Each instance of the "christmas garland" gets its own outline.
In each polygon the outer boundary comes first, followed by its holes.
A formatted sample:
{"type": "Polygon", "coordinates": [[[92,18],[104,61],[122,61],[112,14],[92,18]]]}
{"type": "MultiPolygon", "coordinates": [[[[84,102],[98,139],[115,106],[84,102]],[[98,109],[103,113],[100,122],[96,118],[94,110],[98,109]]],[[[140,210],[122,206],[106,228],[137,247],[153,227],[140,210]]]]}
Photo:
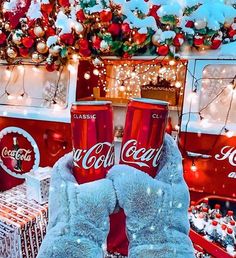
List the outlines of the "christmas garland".
{"type": "Polygon", "coordinates": [[[184,44],[201,50],[206,48],[215,49],[219,48],[222,44],[236,40],[236,0],[230,0],[214,0],[188,0],[182,5],[178,1],[148,0],[63,0],[54,1],[44,0],[3,0],[0,9],[0,58],[14,64],[25,58],[30,58],[36,65],[45,61],[47,70],[52,71],[58,69],[60,65],[66,63],[69,57],[73,54],[86,58],[106,55],[113,55],[125,58],[129,58],[135,55],[142,55],[175,56],[184,44]]]}

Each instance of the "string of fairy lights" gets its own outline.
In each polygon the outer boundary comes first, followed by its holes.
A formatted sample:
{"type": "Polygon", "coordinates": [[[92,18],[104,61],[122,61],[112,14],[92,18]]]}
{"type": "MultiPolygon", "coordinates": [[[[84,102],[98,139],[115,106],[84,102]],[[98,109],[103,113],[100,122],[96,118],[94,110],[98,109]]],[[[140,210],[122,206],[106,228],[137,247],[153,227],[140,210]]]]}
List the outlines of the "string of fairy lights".
{"type": "MultiPolygon", "coordinates": [[[[189,125],[191,121],[191,115],[195,114],[199,116],[199,126],[205,128],[210,127],[209,119],[205,113],[211,106],[219,103],[218,99],[222,98],[225,94],[228,101],[225,111],[225,116],[223,117],[222,126],[216,135],[215,140],[205,153],[206,155],[210,154],[215,147],[219,138],[222,134],[230,138],[234,136],[234,132],[228,128],[229,119],[234,101],[236,86],[236,75],[229,77],[213,77],[204,73],[204,78],[196,78],[188,68],[186,60],[170,60],[165,57],[161,59],[156,57],[151,60],[131,60],[127,62],[122,62],[116,63],[112,60],[100,61],[102,60],[93,61],[94,67],[92,73],[100,78],[98,86],[102,88],[106,93],[106,97],[111,98],[121,98],[128,99],[132,97],[140,97],[140,88],[142,85],[157,84],[157,78],[165,79],[170,82],[170,86],[176,89],[176,93],[179,97],[183,98],[185,78],[188,72],[193,79],[192,90],[185,101],[189,101],[189,112],[181,113],[181,101],[175,105],[178,116],[178,122],[174,127],[175,131],[179,131],[180,125],[183,118],[185,115],[185,126],[184,131],[186,132],[184,142],[182,146],[182,152],[186,153],[187,132],[190,130],[189,125]],[[219,92],[215,92],[213,97],[207,100],[207,102],[196,112],[192,110],[192,106],[199,97],[199,94],[204,94],[203,80],[216,80],[217,78],[219,85],[219,92]],[[229,83],[225,83],[226,78],[229,83]]],[[[31,66],[32,71],[37,72],[43,64],[38,64],[36,67],[34,63],[30,63],[10,64],[0,64],[5,67],[4,72],[6,79],[1,81],[3,92],[0,96],[0,100],[6,96],[8,100],[21,102],[25,98],[31,98],[25,88],[25,66],[31,66]],[[13,74],[15,70],[23,77],[22,87],[17,96],[9,93],[9,86],[13,74]]],[[[52,106],[58,106],[56,99],[56,93],[61,80],[62,72],[67,69],[70,74],[75,74],[77,68],[72,62],[61,68],[57,72],[58,75],[55,90],[48,99],[44,96],[45,100],[50,101],[52,106]]],[[[193,156],[191,170],[196,171],[196,158],[193,156]]],[[[84,78],[88,80],[92,77],[89,72],[84,72],[84,78]]],[[[76,54],[71,60],[75,62],[78,62],[78,57],[76,54]]]]}

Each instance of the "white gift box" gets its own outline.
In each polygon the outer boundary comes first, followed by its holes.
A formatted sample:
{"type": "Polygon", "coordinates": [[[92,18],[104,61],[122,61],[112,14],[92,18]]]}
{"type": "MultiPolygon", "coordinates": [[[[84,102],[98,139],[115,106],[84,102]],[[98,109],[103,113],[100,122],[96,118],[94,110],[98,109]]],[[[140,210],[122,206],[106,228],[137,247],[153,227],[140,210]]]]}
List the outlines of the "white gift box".
{"type": "Polygon", "coordinates": [[[50,179],[52,167],[39,167],[38,169],[28,174],[26,180],[26,188],[27,198],[31,200],[32,199],[36,201],[41,204],[47,203],[49,194],[50,179]]]}

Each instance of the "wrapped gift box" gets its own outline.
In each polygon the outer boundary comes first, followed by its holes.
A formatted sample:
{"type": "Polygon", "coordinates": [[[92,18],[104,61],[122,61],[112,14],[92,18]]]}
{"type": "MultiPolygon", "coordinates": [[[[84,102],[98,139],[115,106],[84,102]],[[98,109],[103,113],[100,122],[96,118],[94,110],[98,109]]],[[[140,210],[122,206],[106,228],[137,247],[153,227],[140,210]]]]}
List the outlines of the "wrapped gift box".
{"type": "Polygon", "coordinates": [[[27,175],[26,184],[27,194],[27,198],[31,200],[32,199],[36,201],[41,204],[43,204],[47,202],[48,201],[49,191],[50,180],[51,172],[52,168],[50,167],[39,167],[36,171],[32,172],[27,175]]]}
{"type": "Polygon", "coordinates": [[[9,258],[36,258],[39,249],[43,239],[46,233],[46,228],[48,220],[48,209],[47,204],[41,205],[36,202],[32,200],[28,200],[26,194],[26,188],[25,183],[2,193],[0,193],[0,257],[9,258]]]}

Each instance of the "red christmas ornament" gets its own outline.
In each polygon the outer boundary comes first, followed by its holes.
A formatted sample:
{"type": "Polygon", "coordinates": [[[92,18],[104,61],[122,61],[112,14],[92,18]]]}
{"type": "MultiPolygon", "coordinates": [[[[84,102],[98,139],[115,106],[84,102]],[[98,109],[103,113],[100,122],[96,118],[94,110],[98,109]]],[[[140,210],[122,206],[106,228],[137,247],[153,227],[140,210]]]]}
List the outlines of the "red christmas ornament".
{"type": "Polygon", "coordinates": [[[204,37],[202,36],[195,36],[193,43],[195,46],[199,46],[203,44],[204,42],[204,37]]]}
{"type": "Polygon", "coordinates": [[[89,43],[87,39],[81,39],[79,40],[79,44],[78,44],[80,49],[88,49],[89,47],[89,43]]]}
{"type": "Polygon", "coordinates": [[[218,49],[222,42],[222,40],[218,39],[214,39],[212,40],[211,49],[218,49]]]}
{"type": "Polygon", "coordinates": [[[67,33],[60,36],[61,43],[62,42],[65,44],[69,45],[73,45],[74,41],[74,39],[75,39],[73,34],[71,33],[67,33]]]}
{"type": "Polygon", "coordinates": [[[194,26],[194,22],[192,21],[187,21],[185,25],[185,27],[189,28],[193,28],[194,26]]]}
{"type": "Polygon", "coordinates": [[[51,36],[53,36],[57,33],[55,31],[52,27],[48,27],[46,31],[45,32],[47,38],[51,36]]]}
{"type": "Polygon", "coordinates": [[[123,58],[128,59],[129,59],[133,56],[128,53],[126,51],[123,55],[123,58]]]}
{"type": "Polygon", "coordinates": [[[27,57],[29,53],[29,49],[27,48],[19,48],[19,52],[22,57],[27,57]]]}
{"type": "Polygon", "coordinates": [[[41,10],[45,13],[49,15],[51,13],[53,9],[53,5],[49,3],[47,4],[41,4],[41,10]]]}
{"type": "Polygon", "coordinates": [[[124,23],[121,25],[121,29],[122,33],[127,35],[128,34],[131,32],[131,29],[128,23],[124,23]]]}
{"type": "Polygon", "coordinates": [[[162,6],[158,5],[153,5],[149,12],[149,16],[152,16],[156,19],[154,20],[158,20],[159,22],[160,18],[157,13],[158,9],[162,6]]]}
{"type": "Polygon", "coordinates": [[[92,54],[91,53],[90,49],[85,49],[81,48],[80,50],[79,48],[79,54],[84,57],[88,57],[92,54]]]}
{"type": "Polygon", "coordinates": [[[70,5],[70,4],[69,0],[60,0],[58,1],[60,6],[65,7],[69,7],[70,5]]]}
{"type": "Polygon", "coordinates": [[[116,23],[111,23],[113,24],[110,24],[108,28],[108,32],[112,34],[114,36],[118,36],[120,33],[121,29],[121,25],[116,23]]]}
{"type": "Polygon", "coordinates": [[[32,38],[36,38],[36,36],[34,32],[34,28],[30,28],[28,31],[28,33],[32,38]]]}
{"type": "Polygon", "coordinates": [[[100,45],[102,40],[97,36],[93,36],[92,41],[93,48],[98,49],[96,50],[100,49],[100,45]]]}
{"type": "Polygon", "coordinates": [[[184,38],[184,34],[180,33],[177,33],[173,40],[173,45],[177,47],[179,47],[183,44],[185,36],[184,38]]]}
{"type": "Polygon", "coordinates": [[[136,44],[140,44],[144,43],[147,37],[147,35],[145,34],[141,34],[137,32],[136,32],[133,37],[133,39],[136,44]]]}
{"type": "Polygon", "coordinates": [[[103,10],[100,12],[100,18],[101,22],[110,22],[112,18],[112,12],[111,11],[103,10]]]}
{"type": "Polygon", "coordinates": [[[76,14],[77,20],[83,22],[86,18],[84,13],[82,9],[80,9],[76,14]]]}
{"type": "Polygon", "coordinates": [[[53,63],[51,64],[46,64],[46,69],[47,71],[52,72],[56,70],[55,64],[53,63]]]}
{"type": "Polygon", "coordinates": [[[32,37],[28,36],[26,38],[25,36],[22,40],[22,44],[25,46],[23,47],[30,48],[32,47],[34,43],[34,39],[32,37]]]}
{"type": "Polygon", "coordinates": [[[1,32],[3,33],[0,33],[0,45],[4,44],[6,42],[6,38],[7,38],[5,33],[1,32]]]}
{"type": "Polygon", "coordinates": [[[164,56],[168,55],[169,51],[169,46],[167,45],[162,45],[158,47],[157,50],[158,55],[163,56],[164,56]]]}
{"type": "Polygon", "coordinates": [[[233,38],[236,34],[236,30],[235,30],[231,28],[230,28],[228,32],[228,36],[231,38],[233,38]]]}

